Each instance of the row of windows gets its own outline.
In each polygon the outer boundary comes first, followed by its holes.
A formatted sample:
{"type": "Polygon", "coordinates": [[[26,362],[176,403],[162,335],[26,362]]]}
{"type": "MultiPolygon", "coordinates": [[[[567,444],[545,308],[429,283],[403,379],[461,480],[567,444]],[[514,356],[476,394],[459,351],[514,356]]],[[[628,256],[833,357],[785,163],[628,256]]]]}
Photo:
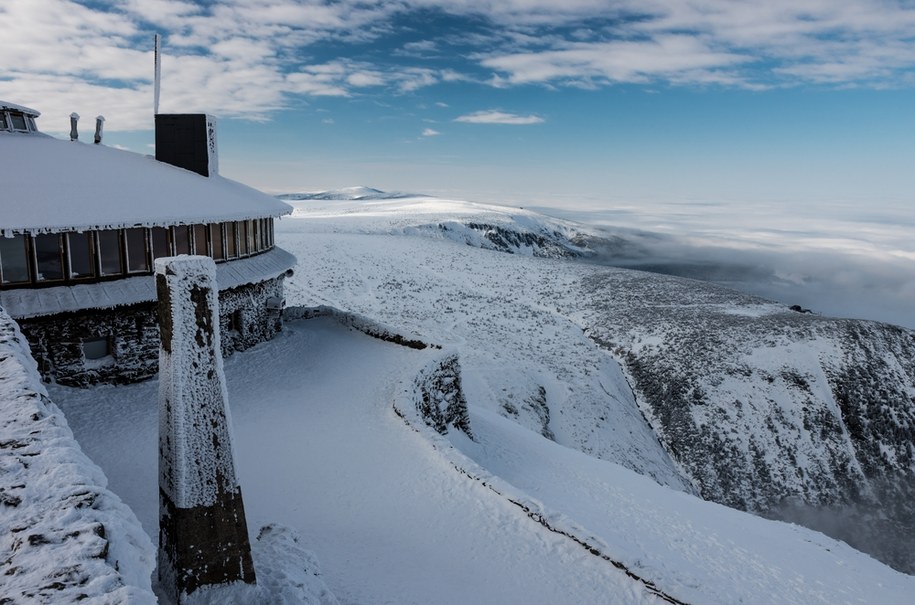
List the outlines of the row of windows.
{"type": "Polygon", "coordinates": [[[137,274],[152,273],[153,259],[181,254],[208,255],[218,262],[249,256],[273,248],[273,218],[253,220],[184,226],[121,229],[34,235],[17,234],[11,238],[0,236],[0,284],[7,287],[19,287],[29,285],[80,283],[137,274]]]}
{"type": "Polygon", "coordinates": [[[37,128],[33,117],[20,112],[6,111],[0,110],[0,131],[29,132],[29,131],[36,132],[37,128]]]}

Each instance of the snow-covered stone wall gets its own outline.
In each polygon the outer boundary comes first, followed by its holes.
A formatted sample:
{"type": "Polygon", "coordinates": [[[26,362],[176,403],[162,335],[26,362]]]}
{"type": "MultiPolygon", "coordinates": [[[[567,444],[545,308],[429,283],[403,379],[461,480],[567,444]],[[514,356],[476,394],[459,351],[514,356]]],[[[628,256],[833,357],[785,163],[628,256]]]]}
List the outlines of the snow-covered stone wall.
{"type": "Polygon", "coordinates": [[[0,308],[0,512],[0,602],[11,604],[28,603],[110,603],[155,604],[149,580],[155,564],[155,550],[133,512],[106,488],[107,480],[102,471],[83,454],[59,408],[48,398],[27,345],[16,323],[0,308]]]}
{"type": "MultiPolygon", "coordinates": [[[[159,336],[155,302],[128,306],[22,319],[20,323],[39,367],[42,377],[69,386],[86,386],[99,383],[131,383],[154,376],[158,370],[159,336]],[[86,359],[82,343],[99,339],[107,340],[110,354],[99,359],[86,359]]],[[[274,307],[283,299],[283,276],[224,290],[219,293],[222,340],[222,354],[226,356],[272,338],[282,327],[280,310],[274,307]]]]}
{"type": "Polygon", "coordinates": [[[259,343],[272,339],[282,328],[282,311],[278,307],[284,299],[283,276],[277,278],[220,291],[219,295],[220,323],[223,356],[227,356],[236,351],[244,350],[259,343]]]}

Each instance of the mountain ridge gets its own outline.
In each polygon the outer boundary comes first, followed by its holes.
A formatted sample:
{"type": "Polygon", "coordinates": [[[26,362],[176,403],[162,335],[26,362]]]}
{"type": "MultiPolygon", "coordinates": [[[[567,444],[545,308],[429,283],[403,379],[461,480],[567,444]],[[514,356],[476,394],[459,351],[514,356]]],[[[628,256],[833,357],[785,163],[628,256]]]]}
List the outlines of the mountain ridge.
{"type": "MultiPolygon", "coordinates": [[[[425,296],[429,286],[373,258],[378,277],[347,276],[378,292],[374,300],[354,299],[346,286],[319,280],[308,287],[338,297],[337,304],[418,333],[432,333],[439,342],[448,342],[450,331],[483,349],[463,353],[462,366],[473,378],[466,389],[471,402],[489,401],[497,413],[590,455],[619,462],[669,485],[677,484],[667,473],[674,472],[705,498],[759,514],[816,524],[816,512],[858,509],[857,519],[874,528],[872,535],[841,536],[911,573],[910,561],[915,559],[911,500],[915,445],[915,331],[877,322],[824,317],[702,281],[586,263],[600,235],[588,228],[518,209],[452,201],[423,201],[422,213],[410,214],[412,201],[404,199],[382,209],[348,206],[336,209],[357,231],[451,241],[464,247],[507,252],[504,269],[490,259],[452,249],[454,258],[435,271],[436,289],[451,302],[425,296]],[[622,434],[643,423],[659,441],[670,462],[622,434]],[[573,326],[626,375],[600,363],[582,341],[551,336],[573,326]],[[478,278],[463,277],[465,261],[482,272],[478,278]],[[518,329],[540,331],[540,338],[520,339],[518,329]],[[496,376],[488,367],[503,363],[503,373],[517,377],[496,376]],[[454,274],[453,287],[441,288],[444,274],[454,274]],[[530,349],[531,355],[499,349],[508,346],[530,349]],[[536,257],[519,266],[511,257],[536,257]],[[486,280],[488,274],[500,275],[501,285],[486,280]],[[452,322],[472,322],[478,329],[452,322]]],[[[320,207],[295,216],[324,216],[320,207]]],[[[606,246],[630,245],[628,241],[610,241],[606,246]]]]}

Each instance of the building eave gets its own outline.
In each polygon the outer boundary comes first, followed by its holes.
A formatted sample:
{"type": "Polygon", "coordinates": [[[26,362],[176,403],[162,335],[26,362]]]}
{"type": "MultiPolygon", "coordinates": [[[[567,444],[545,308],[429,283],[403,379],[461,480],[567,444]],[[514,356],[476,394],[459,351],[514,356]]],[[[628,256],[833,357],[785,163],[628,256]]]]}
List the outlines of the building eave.
{"type": "MultiPolygon", "coordinates": [[[[44,288],[23,288],[0,291],[0,304],[10,316],[18,320],[91,310],[110,309],[157,301],[157,296],[154,276],[144,275],[105,282],[44,288]]],[[[282,275],[297,264],[296,258],[288,252],[279,248],[274,248],[268,252],[247,258],[216,264],[217,281],[220,291],[273,279],[282,275]]]]}

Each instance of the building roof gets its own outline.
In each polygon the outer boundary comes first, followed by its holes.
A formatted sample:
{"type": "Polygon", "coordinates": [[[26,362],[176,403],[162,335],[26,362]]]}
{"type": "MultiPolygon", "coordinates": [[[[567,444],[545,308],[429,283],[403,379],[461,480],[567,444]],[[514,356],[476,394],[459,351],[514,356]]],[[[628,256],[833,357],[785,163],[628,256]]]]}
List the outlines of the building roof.
{"type": "Polygon", "coordinates": [[[40,116],[40,112],[36,110],[26,107],[12,103],[0,100],[0,111],[7,110],[16,111],[21,112],[27,115],[31,115],[32,117],[36,117],[40,116]]]}
{"type": "MultiPolygon", "coordinates": [[[[93,309],[105,309],[157,301],[157,295],[155,277],[151,274],[103,282],[42,288],[22,288],[0,291],[0,306],[16,320],[93,309]]],[[[270,251],[250,257],[216,265],[216,281],[220,290],[229,289],[278,277],[295,266],[296,260],[293,255],[278,247],[270,251]]]]}
{"type": "Polygon", "coordinates": [[[105,146],[62,140],[40,134],[0,133],[0,193],[4,202],[0,205],[0,230],[8,235],[14,232],[49,232],[233,221],[285,215],[293,211],[290,206],[270,196],[234,181],[218,176],[205,177],[158,161],[150,157],[105,146]]]}

